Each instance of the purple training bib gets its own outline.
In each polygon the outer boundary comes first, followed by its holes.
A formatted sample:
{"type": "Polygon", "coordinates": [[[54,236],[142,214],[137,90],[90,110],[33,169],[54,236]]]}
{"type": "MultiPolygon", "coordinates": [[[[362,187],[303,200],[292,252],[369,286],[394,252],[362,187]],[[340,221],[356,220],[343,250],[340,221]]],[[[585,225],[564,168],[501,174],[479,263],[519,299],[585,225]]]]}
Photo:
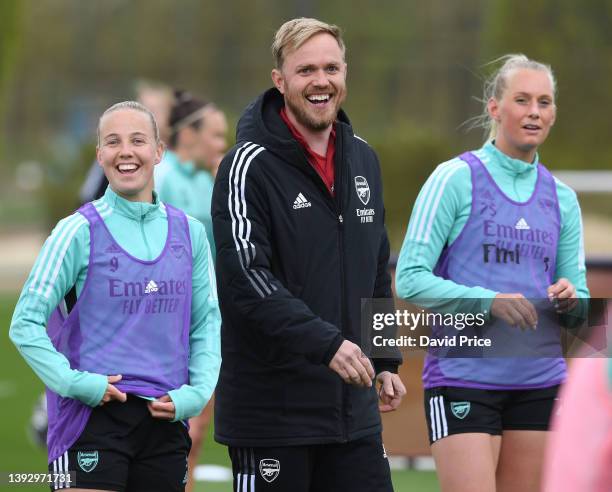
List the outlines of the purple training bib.
{"type": "Polygon", "coordinates": [[[557,247],[560,230],[560,214],[554,178],[543,165],[537,164],[537,181],[532,195],[527,202],[515,202],[503,193],[481,161],[468,151],[459,157],[469,165],[472,183],[472,204],[469,218],[457,239],[443,251],[434,270],[435,275],[469,287],[479,286],[503,293],[520,293],[530,300],[535,300],[539,315],[538,330],[524,332],[497,319],[491,319],[478,335],[492,339],[492,348],[485,357],[461,356],[461,349],[456,349],[452,358],[427,354],[423,374],[424,387],[453,386],[489,389],[521,389],[553,386],[562,382],[566,373],[566,365],[561,352],[558,323],[554,311],[547,298],[547,287],[554,281],[557,247]],[[496,350],[505,354],[495,357],[496,350]]]}
{"type": "MultiPolygon", "coordinates": [[[[189,336],[191,313],[192,269],[192,251],[187,219],[183,212],[166,204],[168,219],[168,232],[165,246],[157,259],[150,261],[138,260],[118,245],[93,205],[89,202],[78,210],[90,224],[90,252],[87,276],[81,293],[73,309],[66,318],[58,308],[52,314],[48,322],[47,331],[56,349],[67,357],[73,369],[106,375],[122,374],[122,380],[115,385],[124,392],[146,397],[160,397],[188,382],[189,336]]],[[[49,464],[64,453],[79,437],[87,422],[92,408],[72,398],[64,398],[47,389],[49,427],[47,439],[49,464]]]]}

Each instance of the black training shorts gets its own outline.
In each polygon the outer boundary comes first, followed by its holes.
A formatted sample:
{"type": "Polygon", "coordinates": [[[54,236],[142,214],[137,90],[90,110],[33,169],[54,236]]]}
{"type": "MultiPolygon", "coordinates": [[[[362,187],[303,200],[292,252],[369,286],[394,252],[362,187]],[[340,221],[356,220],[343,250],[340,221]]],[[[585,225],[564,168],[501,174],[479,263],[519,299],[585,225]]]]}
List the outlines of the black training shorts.
{"type": "Polygon", "coordinates": [[[463,433],[485,433],[493,435],[501,435],[504,430],[548,430],[549,424],[559,387],[556,385],[548,388],[517,390],[490,390],[456,387],[436,387],[425,390],[424,404],[430,443],[451,435],[463,433]]]}
{"type": "Polygon", "coordinates": [[[234,480],[233,491],[238,492],[262,492],[266,491],[283,492],[339,492],[343,491],[360,492],[393,492],[389,465],[380,434],[378,434],[345,443],[297,446],[244,448],[230,447],[229,451],[232,462],[234,480]]]}
{"type": "Polygon", "coordinates": [[[171,422],[153,418],[150,414],[144,399],[130,395],[125,403],[113,401],[93,409],[85,429],[75,443],[61,456],[49,465],[50,474],[59,469],[76,473],[71,476],[71,484],[53,484],[51,490],[60,490],[72,488],[97,489],[115,491],[146,492],[165,492],[184,491],[187,475],[187,459],[191,446],[191,440],[184,424],[180,422],[171,422]]]}

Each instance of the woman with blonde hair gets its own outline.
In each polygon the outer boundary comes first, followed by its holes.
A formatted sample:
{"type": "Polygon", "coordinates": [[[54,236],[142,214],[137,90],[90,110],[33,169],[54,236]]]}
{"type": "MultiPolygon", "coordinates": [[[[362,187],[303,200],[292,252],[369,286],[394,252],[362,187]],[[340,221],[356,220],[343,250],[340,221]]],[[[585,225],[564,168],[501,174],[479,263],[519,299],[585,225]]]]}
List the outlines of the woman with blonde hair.
{"type": "Polygon", "coordinates": [[[580,210],[575,192],[555,178],[539,161],[538,148],[544,143],[556,119],[556,82],[550,67],[521,55],[508,55],[500,59],[502,65],[485,84],[483,123],[489,128],[489,138],[480,149],[463,154],[439,165],[424,185],[416,200],[398,263],[396,277],[398,296],[435,310],[450,299],[461,300],[463,311],[483,312],[488,320],[481,332],[492,340],[491,354],[507,347],[506,357],[477,357],[458,346],[455,358],[427,354],[424,368],[425,406],[430,442],[443,492],[539,491],[544,448],[549,422],[559,385],[566,379],[566,368],[556,330],[547,328],[543,311],[573,313],[580,307],[577,299],[589,297],[586,282],[580,210]],[[512,347],[528,347],[524,353],[512,347]],[[546,356],[537,349],[547,347],[546,356]]]}
{"type": "Polygon", "coordinates": [[[190,418],[198,415],[208,402],[216,385],[220,363],[220,321],[213,264],[203,225],[181,211],[160,201],[153,189],[153,170],[162,157],[163,145],[153,113],[139,102],[123,101],[108,108],[99,119],[97,158],[110,184],[101,198],[83,205],[77,212],[59,222],[45,243],[24,286],[12,319],[9,335],[18,350],[47,387],[48,432],[47,437],[49,472],[53,477],[52,489],[114,491],[119,490],[184,491],[190,441],[185,423],[190,418]],[[69,307],[66,297],[74,289],[75,303],[69,307]]]}

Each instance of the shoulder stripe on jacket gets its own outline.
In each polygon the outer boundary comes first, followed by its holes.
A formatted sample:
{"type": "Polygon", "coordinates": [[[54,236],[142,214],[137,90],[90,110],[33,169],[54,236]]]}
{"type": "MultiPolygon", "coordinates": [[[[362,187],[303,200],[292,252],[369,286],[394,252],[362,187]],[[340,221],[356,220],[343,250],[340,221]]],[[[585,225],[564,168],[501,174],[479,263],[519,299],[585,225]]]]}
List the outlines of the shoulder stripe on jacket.
{"type": "Polygon", "coordinates": [[[253,287],[261,297],[269,296],[277,289],[262,273],[251,267],[256,255],[255,245],[250,242],[251,223],[247,215],[247,206],[245,196],[246,175],[253,159],[266,148],[247,142],[237,150],[232,163],[229,176],[229,183],[228,206],[232,220],[232,234],[242,268],[253,287]]]}
{"type": "MultiPolygon", "coordinates": [[[[74,237],[81,226],[87,224],[87,220],[79,213],[75,213],[61,222],[44,246],[42,256],[36,272],[28,289],[35,292],[39,295],[49,298],[63,262],[66,253],[74,237]]],[[[112,210],[106,203],[96,207],[103,218],[111,214],[112,210]]]]}
{"type": "MultiPolygon", "coordinates": [[[[71,236],[69,241],[66,242],[61,252],[57,262],[51,276],[46,290],[44,294],[45,298],[49,298],[53,287],[58,275],[65,255],[75,234],[76,234],[76,228],[71,236]]],[[[96,207],[100,215],[103,219],[112,214],[112,209],[107,205],[105,203],[106,207],[96,207]]]]}
{"type": "MultiPolygon", "coordinates": [[[[33,275],[33,279],[29,286],[29,290],[42,295],[43,290],[43,286],[56,253],[65,237],[73,228],[76,223],[77,229],[81,225],[85,223],[83,217],[78,214],[73,215],[60,221],[52,233],[46,241],[39,256],[40,260],[36,266],[33,275]]],[[[73,238],[71,235],[69,241],[73,238]]]]}
{"type": "Polygon", "coordinates": [[[414,216],[409,226],[408,236],[411,240],[427,242],[440,200],[447,182],[455,172],[466,165],[463,161],[456,162],[452,162],[447,165],[442,165],[437,168],[427,181],[417,200],[414,216]]]}
{"type": "Polygon", "coordinates": [[[436,194],[436,196],[432,206],[429,219],[423,240],[423,241],[428,244],[431,231],[438,207],[446,185],[449,179],[464,165],[460,164],[448,172],[441,184],[439,190],[436,194]]]}

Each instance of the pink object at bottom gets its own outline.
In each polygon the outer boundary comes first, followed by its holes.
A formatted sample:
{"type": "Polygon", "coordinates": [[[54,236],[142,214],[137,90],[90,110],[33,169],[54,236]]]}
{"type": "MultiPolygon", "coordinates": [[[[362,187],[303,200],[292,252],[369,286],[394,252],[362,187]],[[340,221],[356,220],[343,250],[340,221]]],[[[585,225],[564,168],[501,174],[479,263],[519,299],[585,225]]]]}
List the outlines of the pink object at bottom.
{"type": "Polygon", "coordinates": [[[575,359],[571,365],[568,379],[560,394],[553,416],[552,430],[547,450],[545,463],[543,492],[612,492],[612,392],[609,385],[608,374],[609,358],[575,359]]]}

